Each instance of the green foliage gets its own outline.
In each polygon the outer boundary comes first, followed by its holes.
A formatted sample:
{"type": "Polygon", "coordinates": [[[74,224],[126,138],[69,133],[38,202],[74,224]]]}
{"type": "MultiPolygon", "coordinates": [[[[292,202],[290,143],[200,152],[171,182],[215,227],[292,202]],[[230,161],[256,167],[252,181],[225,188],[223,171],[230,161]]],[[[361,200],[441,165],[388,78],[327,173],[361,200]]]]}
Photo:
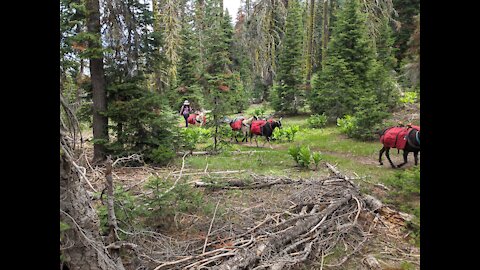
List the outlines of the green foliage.
{"type": "MultiPolygon", "coordinates": [[[[64,222],[60,221],[60,241],[63,241],[64,237],[64,232],[71,228],[70,225],[64,222]]],[[[65,261],[65,257],[62,251],[60,251],[60,262],[64,262],[65,261]]]]}
{"type": "Polygon", "coordinates": [[[400,171],[396,171],[393,177],[389,177],[383,181],[394,188],[393,195],[397,195],[407,197],[413,195],[420,195],[420,169],[417,165],[415,167],[408,169],[400,171]]]}
{"type": "Polygon", "coordinates": [[[285,139],[289,142],[293,142],[295,138],[295,134],[299,131],[299,126],[297,125],[294,125],[290,126],[281,128],[277,128],[273,131],[272,138],[273,139],[279,141],[281,141],[285,139]]]}
{"type": "Polygon", "coordinates": [[[385,106],[385,108],[391,111],[397,106],[399,102],[400,92],[400,87],[391,71],[387,69],[378,62],[373,65],[373,67],[370,76],[372,79],[372,94],[376,97],[377,101],[385,106]]]}
{"type": "Polygon", "coordinates": [[[255,109],[254,114],[255,115],[258,117],[263,117],[266,111],[266,110],[265,106],[262,106],[262,107],[255,109]]]}
{"type": "Polygon", "coordinates": [[[300,147],[299,145],[293,145],[291,146],[290,146],[288,150],[288,154],[292,156],[292,157],[298,165],[299,161],[299,157],[300,147]]]}
{"type": "Polygon", "coordinates": [[[400,98],[400,102],[404,104],[412,104],[416,102],[417,102],[418,97],[417,92],[409,91],[407,92],[405,92],[403,97],[400,98]]]}
{"type": "Polygon", "coordinates": [[[299,126],[298,125],[294,125],[285,128],[281,128],[284,129],[288,142],[293,142],[295,137],[295,135],[299,130],[299,126]]]}
{"type": "Polygon", "coordinates": [[[356,107],[356,112],[353,116],[347,115],[343,118],[337,118],[337,125],[340,129],[341,132],[352,138],[363,140],[370,140],[378,138],[376,132],[381,129],[382,122],[388,115],[384,105],[377,102],[373,96],[368,98],[364,97],[359,100],[360,105],[356,107]]]}
{"type": "Polygon", "coordinates": [[[401,269],[404,270],[413,270],[417,268],[412,264],[412,263],[404,261],[404,262],[401,263],[401,269]]]}
{"type": "Polygon", "coordinates": [[[353,132],[354,128],[356,124],[356,118],[353,116],[349,115],[345,115],[345,117],[337,119],[337,125],[342,133],[343,133],[350,136],[353,132]]]}
{"type": "MultiPolygon", "coordinates": [[[[144,206],[139,199],[135,195],[130,192],[125,190],[122,186],[116,186],[114,192],[114,206],[115,214],[117,221],[119,227],[124,230],[129,231],[130,227],[141,226],[139,218],[145,215],[146,213],[144,206]]],[[[97,212],[100,220],[100,229],[103,235],[104,234],[108,233],[109,228],[108,225],[108,210],[106,204],[102,204],[97,208],[97,212]]],[[[104,195],[103,200],[106,201],[108,195],[104,195]]],[[[121,231],[119,236],[122,236],[121,231]]]]}
{"type": "Polygon", "coordinates": [[[317,114],[311,115],[307,120],[307,122],[310,128],[322,128],[326,126],[328,118],[325,114],[325,113],[320,114],[322,115],[317,114]]]}
{"type": "Polygon", "coordinates": [[[193,127],[186,128],[181,130],[181,136],[183,140],[183,144],[185,149],[189,150],[193,150],[195,149],[197,144],[203,142],[204,142],[209,138],[211,137],[211,133],[212,133],[210,129],[207,129],[193,126],[193,127]]]}
{"type": "Polygon", "coordinates": [[[159,93],[149,91],[144,88],[145,79],[141,77],[137,77],[122,83],[110,83],[108,90],[109,103],[107,115],[113,123],[110,127],[114,132],[116,139],[106,145],[108,150],[113,156],[121,156],[133,153],[141,153],[145,155],[145,161],[157,163],[163,165],[167,164],[169,160],[175,156],[179,132],[175,127],[177,120],[177,116],[166,103],[166,101],[159,93]]]}
{"type": "Polygon", "coordinates": [[[321,153],[319,152],[312,152],[309,147],[305,145],[303,146],[295,145],[288,148],[288,154],[295,160],[296,164],[303,168],[309,168],[309,167],[312,162],[315,166],[315,171],[318,167],[318,163],[319,165],[320,160],[322,160],[321,153]]]}
{"type": "MultiPolygon", "coordinates": [[[[313,113],[324,113],[333,118],[341,118],[347,115],[355,115],[358,110],[365,109],[362,99],[369,100],[374,97],[378,103],[383,104],[392,109],[397,103],[396,83],[391,73],[393,62],[392,53],[390,49],[392,43],[389,37],[389,28],[385,27],[378,41],[378,51],[374,50],[373,43],[368,34],[365,15],[362,11],[359,0],[347,0],[342,6],[338,14],[330,42],[328,46],[323,68],[313,82],[312,92],[310,96],[310,107],[313,113]],[[381,61],[376,61],[377,57],[382,57],[381,61]]],[[[358,130],[357,135],[371,127],[362,118],[362,130],[358,130]]]]}
{"type": "Polygon", "coordinates": [[[335,61],[335,58],[329,58],[333,56],[344,60],[346,68],[353,73],[361,88],[367,87],[371,81],[368,77],[368,73],[375,59],[372,40],[368,37],[368,31],[366,27],[366,14],[362,13],[361,8],[361,4],[359,0],[347,0],[342,6],[339,12],[327,50],[327,61],[335,61]]]}
{"type": "Polygon", "coordinates": [[[393,36],[393,31],[388,19],[383,19],[382,22],[378,37],[375,41],[376,45],[377,59],[383,66],[387,71],[393,71],[397,64],[397,60],[395,57],[395,53],[398,49],[394,46],[395,40],[393,36]]]}
{"type": "Polygon", "coordinates": [[[308,168],[312,159],[311,152],[310,148],[307,146],[302,146],[298,154],[298,164],[302,167],[308,168]]]}
{"type": "Polygon", "coordinates": [[[360,88],[357,76],[349,69],[345,60],[334,55],[327,57],[325,66],[318,76],[313,79],[312,86],[312,90],[310,96],[310,107],[313,113],[318,114],[325,114],[335,119],[340,118],[347,114],[354,114],[353,108],[358,104],[358,97],[361,96],[361,88],[360,88]]]}
{"type": "Polygon", "coordinates": [[[321,153],[319,152],[314,152],[312,155],[313,162],[315,166],[315,170],[319,169],[318,168],[318,165],[321,160],[322,160],[321,153]]]}
{"type": "Polygon", "coordinates": [[[60,241],[62,241],[64,236],[64,232],[71,228],[70,225],[64,222],[60,221],[60,241]]]}
{"type": "Polygon", "coordinates": [[[180,108],[185,99],[189,100],[192,108],[200,109],[204,107],[204,99],[201,90],[202,90],[199,79],[200,75],[199,65],[200,63],[200,49],[198,45],[198,40],[195,39],[194,27],[191,22],[193,21],[193,14],[187,13],[184,20],[180,34],[183,42],[179,49],[179,62],[177,68],[177,86],[175,90],[178,94],[178,96],[175,100],[175,104],[171,104],[173,108],[180,108]]]}
{"type": "Polygon", "coordinates": [[[395,40],[394,47],[398,48],[395,53],[395,57],[400,60],[403,60],[406,56],[408,48],[408,42],[411,36],[415,29],[415,25],[414,16],[420,13],[420,0],[392,0],[395,9],[398,13],[398,18],[397,20],[401,23],[402,27],[397,31],[395,40]]]}
{"type": "Polygon", "coordinates": [[[354,124],[349,136],[356,139],[365,140],[372,140],[377,138],[376,132],[382,129],[382,123],[384,119],[388,116],[385,105],[376,101],[375,97],[364,97],[359,100],[360,105],[356,109],[356,113],[354,114],[355,120],[354,124]]]}
{"type": "Polygon", "coordinates": [[[149,226],[164,226],[168,227],[172,223],[174,215],[179,212],[192,214],[198,211],[202,211],[206,214],[210,211],[211,205],[204,202],[202,192],[185,182],[177,182],[174,188],[167,192],[174,184],[174,181],[170,179],[163,179],[156,177],[154,177],[149,180],[145,186],[146,191],[147,194],[152,193],[148,197],[144,197],[142,203],[148,210],[147,220],[146,221],[149,226]]]}
{"type": "MultiPolygon", "coordinates": [[[[243,85],[241,81],[239,72],[232,72],[230,67],[232,63],[229,48],[231,46],[233,31],[229,15],[225,13],[220,19],[213,22],[209,28],[206,42],[207,46],[206,50],[207,54],[207,63],[205,71],[202,76],[206,104],[211,111],[212,120],[207,122],[207,125],[215,128],[213,133],[214,141],[214,151],[218,150],[221,134],[218,133],[224,124],[221,120],[231,112],[237,112],[245,108],[248,101],[243,85]]],[[[224,12],[214,6],[211,11],[217,16],[224,12]]]]}
{"type": "Polygon", "coordinates": [[[155,149],[151,150],[146,156],[148,159],[161,166],[166,165],[176,156],[176,152],[172,149],[172,147],[165,145],[160,145],[155,149]]]}
{"type": "Polygon", "coordinates": [[[301,8],[298,0],[288,1],[288,6],[285,29],[285,36],[283,42],[282,48],[280,49],[278,69],[275,83],[273,89],[271,102],[273,107],[276,111],[282,111],[290,113],[297,113],[303,104],[305,92],[301,87],[303,75],[302,73],[303,61],[302,54],[303,44],[303,30],[301,8]]]}

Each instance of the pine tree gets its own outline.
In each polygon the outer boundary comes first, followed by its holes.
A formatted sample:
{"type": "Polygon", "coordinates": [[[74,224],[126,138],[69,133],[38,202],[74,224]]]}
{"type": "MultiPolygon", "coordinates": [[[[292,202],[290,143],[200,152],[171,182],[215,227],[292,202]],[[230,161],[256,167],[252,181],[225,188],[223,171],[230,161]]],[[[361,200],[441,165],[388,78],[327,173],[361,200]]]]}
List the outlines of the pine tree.
{"type": "Polygon", "coordinates": [[[193,27],[193,14],[187,11],[184,15],[184,20],[180,34],[182,41],[179,50],[179,61],[177,69],[178,78],[176,89],[175,88],[177,94],[172,105],[173,108],[180,108],[184,100],[189,100],[192,108],[201,109],[204,105],[204,101],[201,90],[201,86],[199,82],[199,69],[201,64],[200,61],[200,53],[197,40],[195,39],[195,35],[193,27]]]}
{"type": "Polygon", "coordinates": [[[223,10],[220,9],[220,1],[217,0],[212,3],[212,6],[206,6],[208,12],[210,10],[213,20],[209,30],[207,31],[206,50],[207,65],[203,77],[205,99],[208,107],[211,108],[211,114],[213,118],[212,124],[214,128],[214,150],[217,150],[220,137],[219,129],[223,126],[222,119],[227,113],[232,111],[235,100],[235,92],[239,90],[238,84],[239,76],[231,71],[231,63],[229,47],[232,41],[233,32],[233,28],[230,22],[230,17],[223,14],[223,10]]]}
{"type": "MultiPolygon", "coordinates": [[[[398,18],[399,24],[397,24],[396,33],[397,38],[394,45],[397,49],[395,57],[399,60],[399,64],[405,57],[408,49],[408,42],[412,34],[415,30],[415,21],[414,16],[420,13],[420,0],[392,0],[394,7],[398,14],[398,18]]],[[[397,66],[398,70],[402,66],[397,66]]]]}
{"type": "Polygon", "coordinates": [[[232,69],[240,73],[240,78],[243,84],[245,96],[244,99],[245,106],[248,106],[248,99],[245,97],[250,96],[250,97],[254,96],[260,92],[259,89],[255,89],[254,84],[254,75],[252,69],[252,64],[250,59],[248,56],[249,51],[247,47],[248,43],[247,39],[246,18],[246,13],[240,10],[237,16],[237,20],[234,29],[235,29],[234,36],[232,44],[232,51],[231,55],[232,59],[232,69]]]}
{"type": "Polygon", "coordinates": [[[105,42],[110,52],[105,54],[105,68],[108,109],[104,115],[110,119],[112,123],[109,127],[115,136],[113,140],[105,145],[108,153],[114,156],[121,156],[134,153],[144,154],[145,161],[160,164],[164,164],[175,156],[174,140],[177,135],[174,128],[175,123],[174,116],[170,107],[168,96],[151,87],[149,77],[164,60],[158,50],[162,40],[156,31],[151,32],[151,27],[155,22],[153,13],[149,11],[147,6],[143,1],[135,0],[128,3],[125,9],[116,9],[112,6],[107,6],[105,12],[110,15],[109,19],[118,18],[130,22],[124,25],[109,21],[105,30],[105,42]],[[123,42],[122,46],[118,46],[119,37],[123,42]]]}
{"type": "Polygon", "coordinates": [[[365,24],[366,20],[365,14],[361,12],[361,8],[359,0],[347,0],[337,15],[330,42],[328,45],[327,54],[329,56],[335,55],[336,57],[344,59],[347,65],[347,68],[353,72],[357,77],[361,86],[367,88],[369,84],[368,72],[371,70],[373,62],[375,61],[375,56],[371,40],[368,36],[368,32],[365,24]]]}
{"type": "Polygon", "coordinates": [[[374,94],[373,87],[375,83],[372,77],[373,72],[375,68],[375,56],[372,44],[368,37],[365,22],[365,15],[360,12],[360,4],[358,0],[347,0],[337,14],[330,42],[329,42],[324,66],[313,86],[312,93],[310,97],[310,107],[314,113],[326,113],[333,119],[354,113],[360,97],[366,97],[374,94]]]}
{"type": "Polygon", "coordinates": [[[398,102],[399,96],[399,91],[396,79],[396,73],[395,69],[397,62],[395,55],[393,32],[389,23],[388,24],[388,19],[384,19],[383,23],[380,28],[376,41],[376,61],[371,75],[370,76],[374,82],[372,84],[378,101],[383,104],[389,109],[391,110],[395,108],[398,102]]]}
{"type": "Polygon", "coordinates": [[[412,88],[418,90],[419,85],[420,81],[420,13],[415,18],[415,30],[412,34],[407,44],[409,47],[401,64],[403,74],[405,75],[405,79],[407,79],[403,84],[408,88],[412,88]]]}
{"type": "Polygon", "coordinates": [[[335,121],[337,118],[342,117],[347,114],[353,114],[353,109],[357,104],[357,99],[361,91],[357,76],[348,68],[348,65],[345,60],[332,54],[326,62],[322,70],[318,75],[314,77],[312,84],[313,86],[310,98],[310,106],[312,113],[322,114],[323,113],[330,117],[330,121],[335,121]]]}
{"type": "Polygon", "coordinates": [[[274,93],[272,99],[272,105],[275,110],[291,113],[297,113],[299,108],[303,105],[304,91],[302,88],[303,58],[302,52],[303,48],[303,28],[301,15],[302,13],[300,6],[297,0],[289,1],[289,4],[286,21],[286,26],[284,42],[279,57],[278,71],[274,88],[274,93]]]}
{"type": "Polygon", "coordinates": [[[392,72],[397,65],[397,60],[395,56],[395,52],[397,51],[394,46],[395,40],[393,36],[393,31],[389,23],[388,19],[384,19],[379,31],[379,35],[376,40],[375,46],[377,54],[377,60],[382,64],[385,69],[392,72]]]}

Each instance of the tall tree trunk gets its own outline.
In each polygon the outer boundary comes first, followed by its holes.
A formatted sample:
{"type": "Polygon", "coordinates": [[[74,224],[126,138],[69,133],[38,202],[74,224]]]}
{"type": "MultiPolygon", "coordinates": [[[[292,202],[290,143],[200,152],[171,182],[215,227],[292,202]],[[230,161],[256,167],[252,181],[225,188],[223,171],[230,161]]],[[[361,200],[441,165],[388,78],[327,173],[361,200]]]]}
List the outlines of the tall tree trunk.
{"type": "Polygon", "coordinates": [[[307,49],[306,70],[306,83],[309,87],[311,78],[312,73],[313,59],[313,54],[314,32],[314,28],[315,0],[310,0],[310,14],[308,23],[307,44],[307,49]]]}
{"type": "MultiPolygon", "coordinates": [[[[96,140],[100,140],[103,142],[108,142],[108,118],[102,115],[107,109],[107,103],[106,86],[103,59],[103,51],[90,57],[90,69],[93,97],[93,138],[96,140]]],[[[98,37],[98,40],[93,42],[89,42],[89,49],[102,49],[101,36],[100,14],[99,7],[99,0],[87,0],[86,5],[88,14],[87,19],[87,28],[88,32],[98,37]]],[[[105,145],[94,143],[94,155],[93,160],[94,162],[103,161],[105,158],[105,145]]]]}
{"type": "MultiPolygon", "coordinates": [[[[161,30],[159,14],[159,8],[157,0],[152,0],[152,6],[153,16],[154,20],[153,27],[154,32],[160,32],[161,30]]],[[[160,65],[156,64],[158,65],[155,68],[154,77],[155,75],[155,90],[159,92],[160,93],[162,93],[163,87],[161,77],[160,65]]],[[[160,48],[158,48],[159,52],[160,54],[160,48]]]]}
{"type": "Polygon", "coordinates": [[[70,228],[63,232],[63,245],[68,247],[61,251],[64,258],[64,264],[71,270],[109,270],[124,269],[120,261],[115,262],[108,253],[102,240],[99,227],[100,222],[96,212],[90,203],[90,199],[84,187],[84,184],[74,166],[70,155],[67,151],[63,151],[60,156],[60,213],[61,221],[68,224],[70,228]]]}
{"type": "Polygon", "coordinates": [[[205,70],[207,60],[205,56],[206,52],[205,51],[204,40],[205,24],[204,26],[205,14],[205,4],[204,0],[198,0],[196,1],[195,10],[195,27],[199,30],[197,30],[199,51],[200,52],[199,56],[200,60],[200,67],[202,71],[205,70]]]}
{"type": "Polygon", "coordinates": [[[327,56],[326,53],[328,42],[328,34],[329,22],[329,18],[330,18],[328,10],[329,10],[329,0],[324,0],[323,5],[323,16],[322,20],[323,24],[322,43],[322,52],[321,56],[322,59],[321,64],[322,62],[322,67],[324,67],[325,61],[327,56]]]}

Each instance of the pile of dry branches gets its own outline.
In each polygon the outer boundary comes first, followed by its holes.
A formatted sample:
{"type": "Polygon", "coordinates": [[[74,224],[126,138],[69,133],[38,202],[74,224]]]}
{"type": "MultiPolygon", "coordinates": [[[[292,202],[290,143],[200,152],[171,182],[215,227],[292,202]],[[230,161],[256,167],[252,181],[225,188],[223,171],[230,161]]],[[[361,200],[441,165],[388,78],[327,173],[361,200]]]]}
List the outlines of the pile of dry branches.
{"type": "MultiPolygon", "coordinates": [[[[325,179],[302,181],[297,191],[287,199],[282,211],[276,211],[266,216],[263,220],[259,220],[249,228],[236,229],[227,237],[214,241],[207,241],[215,218],[214,214],[207,236],[203,240],[188,242],[189,248],[181,252],[181,247],[177,247],[176,254],[169,253],[175,257],[153,252],[148,255],[151,263],[158,263],[154,266],[154,270],[163,269],[279,269],[290,268],[308,261],[319,261],[321,266],[339,266],[345,263],[352,254],[356,253],[369,238],[373,226],[372,219],[364,218],[367,213],[373,211],[367,208],[372,205],[371,198],[361,195],[356,185],[349,179],[340,173],[331,165],[327,163],[327,167],[332,171],[332,176],[325,179]],[[341,246],[344,250],[343,255],[329,260],[328,264],[324,262],[324,258],[334,253],[341,246]]],[[[277,179],[273,177],[267,177],[247,185],[237,185],[238,188],[262,188],[277,185],[300,183],[289,179],[277,179]]]]}

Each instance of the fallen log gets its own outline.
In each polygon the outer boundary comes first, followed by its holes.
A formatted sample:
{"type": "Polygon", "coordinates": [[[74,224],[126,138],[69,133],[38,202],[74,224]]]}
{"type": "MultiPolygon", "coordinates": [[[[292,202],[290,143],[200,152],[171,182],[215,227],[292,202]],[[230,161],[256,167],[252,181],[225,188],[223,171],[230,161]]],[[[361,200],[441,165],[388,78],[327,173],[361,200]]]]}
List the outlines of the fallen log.
{"type": "Polygon", "coordinates": [[[281,184],[290,184],[299,183],[299,181],[294,181],[289,178],[280,178],[276,180],[268,182],[256,182],[252,183],[237,179],[229,181],[225,181],[220,183],[212,183],[200,181],[195,181],[194,183],[195,187],[203,187],[215,189],[258,189],[272,187],[270,186],[281,184]]]}

